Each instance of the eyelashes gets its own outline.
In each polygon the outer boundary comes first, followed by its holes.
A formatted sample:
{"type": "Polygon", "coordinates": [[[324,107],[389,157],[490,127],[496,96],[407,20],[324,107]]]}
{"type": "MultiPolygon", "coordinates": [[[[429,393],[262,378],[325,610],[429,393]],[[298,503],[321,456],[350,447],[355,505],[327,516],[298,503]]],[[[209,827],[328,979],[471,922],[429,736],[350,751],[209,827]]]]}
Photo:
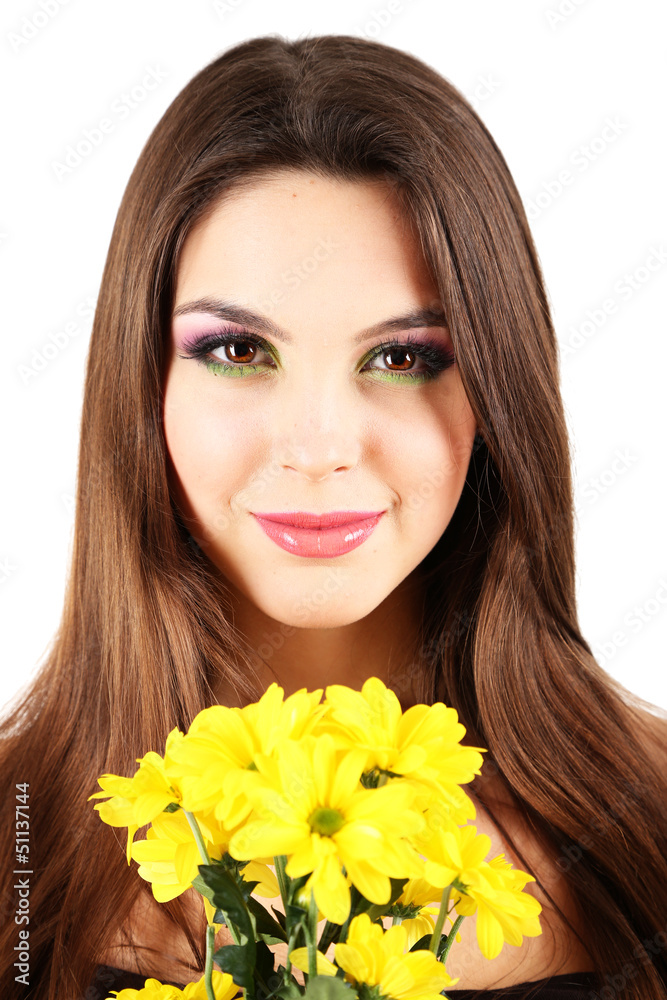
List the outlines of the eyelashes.
{"type": "MultiPolygon", "coordinates": [[[[262,338],[245,331],[240,331],[224,328],[186,342],[182,345],[183,352],[179,357],[198,361],[214,374],[236,377],[246,377],[250,375],[265,375],[277,366],[278,359],[272,347],[262,338]],[[211,357],[211,352],[224,347],[225,358],[211,357]]],[[[418,339],[407,334],[402,338],[392,338],[374,347],[363,359],[360,370],[384,381],[397,382],[427,382],[456,363],[454,352],[434,339],[418,339]],[[377,358],[394,367],[369,367],[377,358]]]]}
{"type": "Polygon", "coordinates": [[[197,360],[214,373],[238,375],[254,374],[262,368],[262,364],[253,363],[253,359],[259,351],[272,359],[271,367],[275,367],[276,357],[266,341],[244,331],[240,332],[229,329],[223,329],[182,344],[184,353],[177,356],[186,359],[190,358],[197,360]],[[211,352],[221,347],[237,350],[236,364],[231,358],[227,361],[210,357],[211,352]],[[249,354],[251,364],[247,362],[249,354]]]}

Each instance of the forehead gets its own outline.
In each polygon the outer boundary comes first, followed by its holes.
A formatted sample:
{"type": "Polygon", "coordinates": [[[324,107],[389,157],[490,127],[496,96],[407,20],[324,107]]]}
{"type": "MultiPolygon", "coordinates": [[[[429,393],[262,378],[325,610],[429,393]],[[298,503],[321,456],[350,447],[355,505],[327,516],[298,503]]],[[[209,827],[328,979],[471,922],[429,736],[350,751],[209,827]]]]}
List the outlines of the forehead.
{"type": "Polygon", "coordinates": [[[359,304],[369,297],[378,295],[411,304],[426,298],[430,304],[437,296],[412,226],[402,211],[398,198],[390,183],[380,179],[348,180],[319,176],[306,171],[280,170],[225,193],[186,237],[179,259],[175,304],[221,293],[239,300],[280,309],[289,305],[318,310],[333,306],[339,312],[346,302],[359,304]]]}
{"type": "Polygon", "coordinates": [[[398,221],[401,217],[401,206],[395,187],[389,180],[378,177],[358,178],[343,178],[319,174],[303,169],[269,169],[257,175],[251,175],[233,183],[209,207],[201,224],[213,219],[241,215],[247,221],[266,222],[265,211],[270,206],[279,218],[291,217],[306,225],[310,221],[325,220],[353,223],[359,215],[380,212],[398,221]]]}

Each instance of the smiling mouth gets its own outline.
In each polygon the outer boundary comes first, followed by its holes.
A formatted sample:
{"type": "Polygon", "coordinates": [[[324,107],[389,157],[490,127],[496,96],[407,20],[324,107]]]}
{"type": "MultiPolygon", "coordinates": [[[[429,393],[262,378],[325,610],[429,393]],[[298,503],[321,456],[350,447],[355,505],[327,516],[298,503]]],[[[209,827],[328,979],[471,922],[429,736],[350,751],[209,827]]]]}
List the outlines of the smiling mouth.
{"type": "Polygon", "coordinates": [[[299,528],[308,528],[325,529],[336,527],[379,516],[385,511],[374,511],[370,510],[364,511],[342,510],[320,513],[310,513],[303,511],[254,513],[256,517],[289,525],[299,528]]]}
{"type": "Polygon", "coordinates": [[[385,511],[351,511],[347,510],[316,514],[299,511],[280,513],[254,513],[255,518],[268,537],[284,550],[298,556],[310,558],[332,558],[353,550],[364,542],[371,535],[385,511]]]}

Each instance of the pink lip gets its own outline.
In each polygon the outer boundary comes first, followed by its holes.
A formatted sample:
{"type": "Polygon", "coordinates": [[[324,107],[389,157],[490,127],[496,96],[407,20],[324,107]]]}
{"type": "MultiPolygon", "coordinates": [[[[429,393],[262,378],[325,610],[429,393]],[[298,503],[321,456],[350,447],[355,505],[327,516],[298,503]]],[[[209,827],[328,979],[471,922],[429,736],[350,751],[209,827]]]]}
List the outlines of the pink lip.
{"type": "Polygon", "coordinates": [[[331,558],[350,551],[363,543],[375,529],[384,511],[336,511],[323,514],[317,514],[295,511],[294,512],[253,514],[267,535],[283,549],[294,554],[307,557],[331,558]]]}

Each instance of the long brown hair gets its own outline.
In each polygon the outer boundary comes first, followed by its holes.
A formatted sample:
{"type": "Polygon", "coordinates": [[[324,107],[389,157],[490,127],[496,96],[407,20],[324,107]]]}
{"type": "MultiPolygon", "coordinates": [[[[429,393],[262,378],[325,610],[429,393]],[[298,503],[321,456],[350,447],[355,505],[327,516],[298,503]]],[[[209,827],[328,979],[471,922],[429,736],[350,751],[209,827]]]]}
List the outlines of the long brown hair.
{"type": "MultiPolygon", "coordinates": [[[[546,844],[572,863],[560,865],[578,900],[590,954],[618,997],[635,1000],[667,999],[667,821],[664,774],[653,760],[664,748],[664,720],[601,671],[580,631],[576,611],[570,455],[559,386],[557,346],[539,264],[522,204],[505,161],[482,122],[454,86],[417,58],[379,43],[341,34],[290,41],[274,35],[238,43],[197,74],[171,104],[147,142],[128,183],[113,231],[94,319],[85,383],[73,551],[62,620],[48,660],[33,683],[5,713],[1,751],[3,829],[14,831],[15,782],[29,782],[31,819],[30,990],[15,983],[15,896],[5,888],[0,964],[5,996],[66,1000],[82,995],[105,946],[126,920],[138,895],[151,890],[124,862],[124,836],[101,823],[88,799],[101,773],[131,774],[145,751],[160,748],[174,725],[185,731],[195,714],[212,701],[212,680],[223,674],[248,700],[259,696],[248,651],[230,624],[225,586],[183,527],[170,492],[161,414],[164,362],[179,252],[186,235],[223,194],[269,170],[298,168],[345,180],[384,179],[395,190],[415,230],[442,300],[463,383],[481,431],[459,505],[446,532],[423,563],[431,583],[418,669],[424,700],[442,699],[458,710],[470,744],[489,748],[487,765],[472,787],[483,800],[486,775],[491,767],[546,844]]],[[[188,934],[195,964],[203,968],[202,937],[190,934],[179,899],[160,907],[188,934]]],[[[15,883],[13,849],[1,855],[3,888],[15,883]]]]}

